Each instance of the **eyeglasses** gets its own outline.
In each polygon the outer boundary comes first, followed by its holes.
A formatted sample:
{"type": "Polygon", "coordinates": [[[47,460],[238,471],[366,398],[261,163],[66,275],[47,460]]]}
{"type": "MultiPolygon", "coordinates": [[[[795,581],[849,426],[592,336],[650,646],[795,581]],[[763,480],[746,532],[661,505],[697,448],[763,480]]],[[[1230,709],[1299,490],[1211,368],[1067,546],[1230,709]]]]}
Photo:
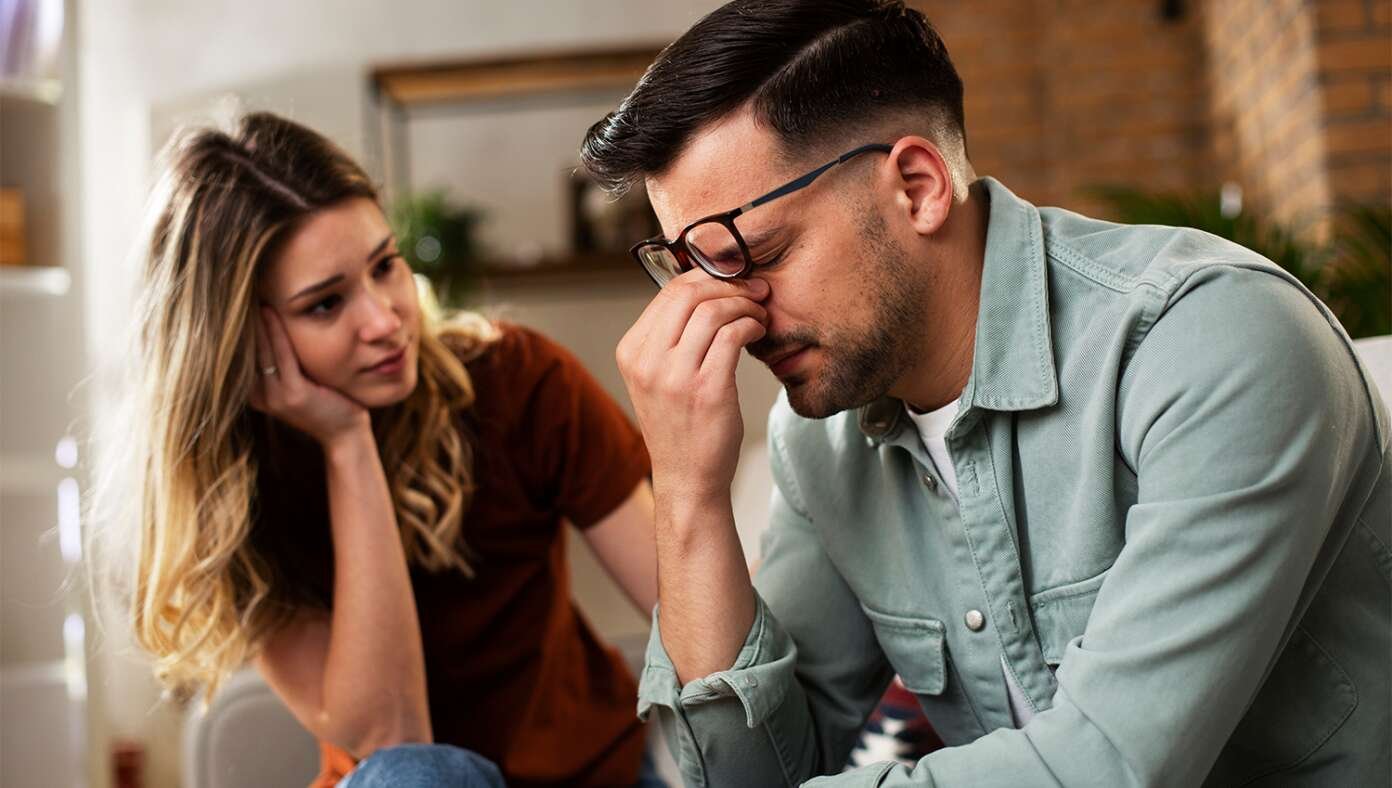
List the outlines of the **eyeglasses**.
{"type": "Polygon", "coordinates": [[[864,153],[892,151],[892,146],[884,144],[870,144],[856,148],[817,168],[733,210],[699,219],[682,230],[675,240],[668,241],[658,237],[639,242],[630,249],[630,253],[660,288],[677,276],[698,266],[716,279],[733,279],[747,277],[754,265],[749,249],[735,222],[736,218],[759,206],[807,187],[821,175],[836,166],[864,153]]]}

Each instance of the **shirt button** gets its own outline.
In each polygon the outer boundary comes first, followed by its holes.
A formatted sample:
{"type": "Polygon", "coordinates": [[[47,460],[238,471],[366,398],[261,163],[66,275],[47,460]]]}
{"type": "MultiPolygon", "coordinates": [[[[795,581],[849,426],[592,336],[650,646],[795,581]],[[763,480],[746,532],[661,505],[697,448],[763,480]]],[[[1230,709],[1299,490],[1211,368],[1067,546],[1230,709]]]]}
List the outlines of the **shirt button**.
{"type": "Polygon", "coordinates": [[[984,628],[985,620],[983,613],[974,609],[967,612],[964,617],[965,623],[968,629],[974,632],[980,631],[984,628]]]}
{"type": "Polygon", "coordinates": [[[922,476],[922,480],[926,487],[932,492],[936,492],[938,484],[937,480],[930,474],[924,473],[922,476]]]}
{"type": "Polygon", "coordinates": [[[753,676],[748,676],[745,680],[745,685],[752,688],[758,686],[758,681],[757,677],[753,676]]]}

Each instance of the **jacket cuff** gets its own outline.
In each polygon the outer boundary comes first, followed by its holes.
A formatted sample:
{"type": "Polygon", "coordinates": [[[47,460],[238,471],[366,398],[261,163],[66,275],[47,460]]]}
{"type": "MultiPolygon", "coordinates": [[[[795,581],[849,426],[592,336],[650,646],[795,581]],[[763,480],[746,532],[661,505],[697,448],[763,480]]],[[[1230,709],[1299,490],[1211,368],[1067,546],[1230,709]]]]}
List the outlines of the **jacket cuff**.
{"type": "Polygon", "coordinates": [[[659,611],[655,609],[644,669],[639,683],[638,716],[645,721],[653,705],[665,706],[684,719],[684,711],[726,698],[736,697],[744,708],[747,727],[755,728],[780,706],[787,692],[789,682],[794,680],[795,647],[756,591],[756,612],[754,621],[732,667],[689,682],[684,687],[679,684],[675,670],[662,644],[658,622],[659,611]]]}

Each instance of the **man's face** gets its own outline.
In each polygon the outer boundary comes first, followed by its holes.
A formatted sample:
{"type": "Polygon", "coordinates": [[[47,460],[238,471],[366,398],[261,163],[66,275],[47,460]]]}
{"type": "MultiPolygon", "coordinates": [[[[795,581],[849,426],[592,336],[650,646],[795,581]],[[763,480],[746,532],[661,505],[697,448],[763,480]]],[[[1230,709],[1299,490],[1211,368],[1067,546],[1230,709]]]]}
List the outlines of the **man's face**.
{"type": "MultiPolygon", "coordinates": [[[[767,335],[747,348],[782,381],[794,411],[808,418],[821,418],[871,402],[887,393],[915,356],[927,283],[916,273],[903,244],[886,226],[876,194],[876,179],[884,157],[868,157],[824,176],[806,189],[756,208],[737,220],[756,266],[752,275],[769,282],[767,335]]],[[[821,162],[785,166],[772,135],[742,111],[695,137],[668,171],[647,180],[648,193],[666,237],[672,238],[694,220],[743,204],[821,162]]],[[[846,140],[846,147],[881,140],[846,140]]]]}

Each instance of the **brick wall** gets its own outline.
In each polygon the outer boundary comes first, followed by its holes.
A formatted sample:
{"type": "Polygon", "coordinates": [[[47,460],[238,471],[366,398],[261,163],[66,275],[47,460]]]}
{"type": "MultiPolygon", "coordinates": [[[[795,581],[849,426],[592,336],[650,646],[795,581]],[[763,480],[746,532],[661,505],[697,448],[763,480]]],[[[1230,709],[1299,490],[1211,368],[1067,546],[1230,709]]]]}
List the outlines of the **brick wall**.
{"type": "Polygon", "coordinates": [[[1315,3],[1315,38],[1324,124],[1323,129],[1330,196],[1336,200],[1392,202],[1392,0],[1321,0],[1315,3]]]}
{"type": "Polygon", "coordinates": [[[979,174],[996,176],[1022,196],[1037,203],[1062,205],[1089,213],[1098,209],[1084,194],[1085,187],[1103,183],[1125,183],[1163,190],[1181,189],[1203,180],[1210,168],[1210,156],[1203,41],[1198,14],[1191,11],[1174,20],[1164,18],[1157,0],[920,0],[911,4],[924,12],[943,36],[966,87],[967,130],[972,161],[979,174]]]}
{"type": "Polygon", "coordinates": [[[1248,204],[1257,206],[1286,222],[1309,223],[1330,200],[1324,148],[1313,8],[1304,0],[1220,0],[1203,4],[1203,16],[1209,60],[1216,176],[1242,184],[1248,204]]]}
{"type": "Polygon", "coordinates": [[[1248,207],[1309,228],[1339,199],[1392,201],[1392,0],[1192,0],[1176,3],[1139,0],[913,0],[941,32],[966,85],[967,128],[971,157],[979,173],[998,177],[1031,201],[1099,213],[1083,192],[1088,184],[1123,183],[1160,191],[1214,189],[1227,180],[1241,184],[1248,207]],[[1173,19],[1163,13],[1167,5],[1180,9],[1173,19]]]}

